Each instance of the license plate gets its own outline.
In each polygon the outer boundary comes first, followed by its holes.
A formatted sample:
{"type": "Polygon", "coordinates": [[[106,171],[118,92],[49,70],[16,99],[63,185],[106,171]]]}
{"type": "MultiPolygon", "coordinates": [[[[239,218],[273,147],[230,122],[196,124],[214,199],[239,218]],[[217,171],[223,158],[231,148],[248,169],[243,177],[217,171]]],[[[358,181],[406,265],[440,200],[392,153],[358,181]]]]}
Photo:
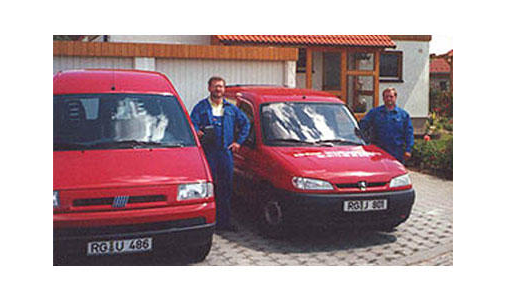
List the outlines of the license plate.
{"type": "Polygon", "coordinates": [[[131,239],[117,240],[97,241],[89,242],[87,245],[87,256],[96,255],[111,255],[125,253],[129,253],[146,252],[152,250],[152,237],[144,237],[142,238],[131,239]]]}
{"type": "Polygon", "coordinates": [[[346,212],[359,212],[370,211],[387,210],[387,199],[377,199],[373,200],[356,200],[344,201],[343,204],[343,210],[346,212]]]}

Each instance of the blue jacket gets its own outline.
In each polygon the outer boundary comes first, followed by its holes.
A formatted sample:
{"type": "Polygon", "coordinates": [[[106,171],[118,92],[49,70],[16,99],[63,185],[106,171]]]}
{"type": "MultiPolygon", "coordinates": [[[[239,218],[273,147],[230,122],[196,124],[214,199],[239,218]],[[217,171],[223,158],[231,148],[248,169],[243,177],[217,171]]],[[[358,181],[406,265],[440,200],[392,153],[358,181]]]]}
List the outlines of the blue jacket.
{"type": "MultiPolygon", "coordinates": [[[[248,136],[250,128],[250,123],[246,115],[238,108],[224,99],[223,101],[224,115],[223,123],[224,129],[223,145],[226,150],[234,141],[235,127],[239,129],[236,138],[236,143],[242,145],[248,136]]],[[[205,98],[197,103],[193,109],[190,116],[196,131],[201,130],[206,126],[212,124],[212,110],[208,98],[205,98]]]]}
{"type": "Polygon", "coordinates": [[[404,152],[411,152],[414,143],[413,128],[409,114],[404,110],[396,106],[391,112],[383,105],[378,107],[371,109],[359,123],[361,130],[370,134],[371,142],[376,145],[382,148],[392,155],[400,161],[403,162],[404,152]]]}

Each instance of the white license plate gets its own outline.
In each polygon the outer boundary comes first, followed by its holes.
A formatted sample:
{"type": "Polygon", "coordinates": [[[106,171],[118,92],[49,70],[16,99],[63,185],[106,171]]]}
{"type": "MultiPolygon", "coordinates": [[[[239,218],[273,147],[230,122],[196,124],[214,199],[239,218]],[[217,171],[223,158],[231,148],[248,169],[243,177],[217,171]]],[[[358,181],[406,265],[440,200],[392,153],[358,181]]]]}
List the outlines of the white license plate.
{"type": "Polygon", "coordinates": [[[356,200],[344,201],[343,204],[343,210],[346,212],[359,212],[370,211],[387,210],[387,199],[377,199],[373,200],[356,200]]]}
{"type": "Polygon", "coordinates": [[[89,242],[87,245],[87,255],[111,255],[125,253],[129,253],[146,252],[152,250],[152,237],[144,237],[142,238],[131,239],[117,240],[97,241],[89,242]]]}

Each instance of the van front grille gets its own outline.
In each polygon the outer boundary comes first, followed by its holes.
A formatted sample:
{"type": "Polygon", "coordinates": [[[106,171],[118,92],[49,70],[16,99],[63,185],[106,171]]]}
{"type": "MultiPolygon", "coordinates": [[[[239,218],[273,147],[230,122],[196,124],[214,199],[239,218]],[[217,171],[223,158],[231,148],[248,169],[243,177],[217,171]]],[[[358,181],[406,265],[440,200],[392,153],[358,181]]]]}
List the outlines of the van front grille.
{"type": "MultiPolygon", "coordinates": [[[[105,205],[113,205],[115,197],[108,197],[106,198],[101,198],[81,199],[77,199],[73,201],[73,206],[76,207],[98,206],[105,205]]],[[[148,196],[132,196],[128,198],[128,204],[141,203],[145,203],[162,202],[166,201],[166,195],[150,195],[148,196]]]]}
{"type": "MultiPolygon", "coordinates": [[[[359,188],[359,186],[357,182],[353,183],[336,184],[336,186],[339,188],[359,188]]],[[[386,185],[388,183],[386,182],[366,182],[366,187],[381,187],[386,185]]]]}

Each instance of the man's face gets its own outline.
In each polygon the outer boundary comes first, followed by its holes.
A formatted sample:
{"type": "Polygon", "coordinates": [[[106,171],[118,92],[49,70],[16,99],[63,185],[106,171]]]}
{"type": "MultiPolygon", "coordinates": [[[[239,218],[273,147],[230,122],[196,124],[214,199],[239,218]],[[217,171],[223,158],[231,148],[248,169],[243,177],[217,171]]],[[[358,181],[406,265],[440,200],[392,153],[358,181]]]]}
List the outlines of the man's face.
{"type": "Polygon", "coordinates": [[[217,81],[212,81],[208,88],[209,91],[212,99],[219,99],[223,97],[224,96],[225,88],[224,82],[220,80],[215,80],[217,81]]]}
{"type": "Polygon", "coordinates": [[[397,98],[394,92],[395,91],[390,90],[388,91],[386,91],[383,95],[383,100],[386,107],[390,108],[390,109],[395,107],[396,103],[396,98],[397,98]]]}

